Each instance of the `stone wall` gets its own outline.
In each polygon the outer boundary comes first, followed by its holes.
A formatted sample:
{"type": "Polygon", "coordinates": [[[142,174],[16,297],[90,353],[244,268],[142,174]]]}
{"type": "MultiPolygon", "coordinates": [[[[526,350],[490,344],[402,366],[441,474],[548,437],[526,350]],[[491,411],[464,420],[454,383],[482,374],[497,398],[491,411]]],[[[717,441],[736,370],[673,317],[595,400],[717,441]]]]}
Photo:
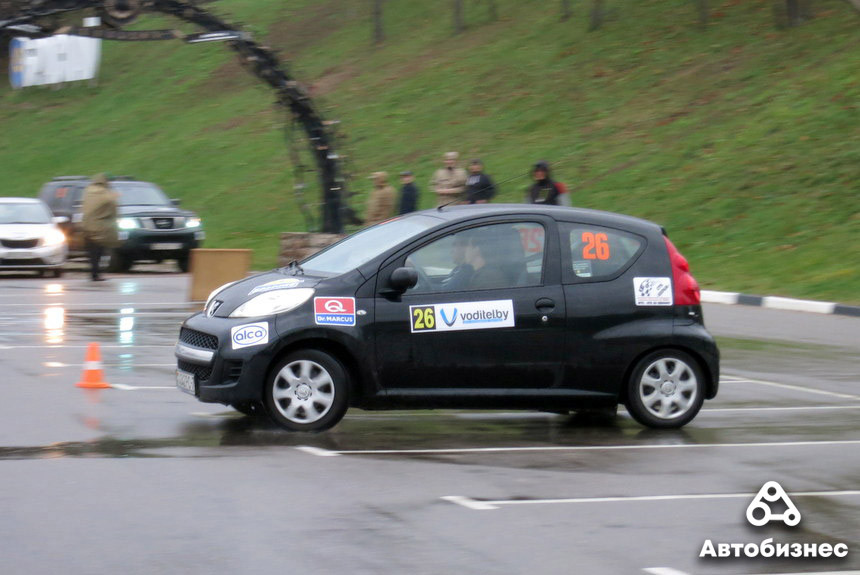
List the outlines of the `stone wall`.
{"type": "Polygon", "coordinates": [[[279,266],[283,267],[289,264],[292,260],[300,261],[345,237],[344,235],[334,234],[299,232],[285,232],[281,234],[279,258],[279,266]]]}

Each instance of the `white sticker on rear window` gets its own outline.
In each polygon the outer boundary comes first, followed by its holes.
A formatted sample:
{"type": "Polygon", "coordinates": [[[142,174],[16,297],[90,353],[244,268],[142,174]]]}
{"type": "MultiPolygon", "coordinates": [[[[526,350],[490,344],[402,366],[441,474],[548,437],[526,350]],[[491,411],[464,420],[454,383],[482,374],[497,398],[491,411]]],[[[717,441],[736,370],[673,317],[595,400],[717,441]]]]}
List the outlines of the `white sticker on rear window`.
{"type": "Polygon", "coordinates": [[[494,301],[465,302],[410,306],[410,321],[412,333],[502,328],[515,326],[514,312],[512,300],[498,300],[494,301]]]}
{"type": "Polygon", "coordinates": [[[673,294],[671,278],[665,277],[652,277],[648,278],[640,277],[634,277],[633,280],[636,306],[669,306],[673,305],[673,294]]]}

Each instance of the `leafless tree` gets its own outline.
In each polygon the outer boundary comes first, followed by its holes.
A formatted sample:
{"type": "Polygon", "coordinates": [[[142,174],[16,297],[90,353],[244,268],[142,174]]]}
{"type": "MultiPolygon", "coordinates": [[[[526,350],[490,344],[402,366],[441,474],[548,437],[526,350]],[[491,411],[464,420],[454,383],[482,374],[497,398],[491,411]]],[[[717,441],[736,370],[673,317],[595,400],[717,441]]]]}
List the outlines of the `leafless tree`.
{"type": "Polygon", "coordinates": [[[802,20],[801,11],[800,0],[786,0],[786,6],[788,22],[788,26],[796,26],[800,24],[802,20]]]}
{"type": "Polygon", "coordinates": [[[699,23],[702,28],[706,28],[709,22],[709,18],[710,12],[709,7],[708,0],[694,0],[697,7],[699,23]]]}
{"type": "Polygon", "coordinates": [[[498,9],[496,0],[486,0],[488,7],[488,17],[490,21],[495,22],[498,18],[498,9]]]}
{"type": "Polygon", "coordinates": [[[453,21],[454,33],[459,34],[463,31],[464,27],[463,6],[463,0],[453,0],[453,21]]]}
{"type": "Polygon", "coordinates": [[[561,21],[565,21],[569,20],[572,15],[572,11],[571,4],[570,0],[561,0],[561,21]]]}
{"type": "Polygon", "coordinates": [[[604,21],[606,14],[605,0],[592,0],[592,5],[590,15],[589,31],[594,31],[600,28],[604,21]]]}
{"type": "Polygon", "coordinates": [[[383,12],[383,8],[384,0],[372,0],[372,8],[374,31],[373,40],[376,45],[382,44],[384,41],[383,12]]]}

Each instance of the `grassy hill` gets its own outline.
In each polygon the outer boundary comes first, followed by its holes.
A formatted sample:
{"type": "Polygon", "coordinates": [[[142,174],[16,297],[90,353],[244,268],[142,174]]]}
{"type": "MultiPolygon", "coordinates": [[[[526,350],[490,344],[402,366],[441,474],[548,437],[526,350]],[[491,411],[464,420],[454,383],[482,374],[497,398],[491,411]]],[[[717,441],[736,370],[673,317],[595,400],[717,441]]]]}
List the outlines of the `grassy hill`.
{"type": "MultiPolygon", "coordinates": [[[[307,83],[328,117],[343,121],[361,210],[370,171],[414,169],[424,190],[423,206],[434,205],[426,185],[443,152],[455,148],[465,157],[480,156],[501,186],[501,201],[521,201],[531,163],[542,158],[555,164],[557,177],[572,188],[575,205],[632,214],[665,224],[704,288],[860,302],[860,21],[843,0],[819,0],[815,19],[796,29],[776,29],[770,0],[715,1],[709,29],[699,30],[693,3],[675,0],[609,1],[614,11],[602,30],[587,33],[586,3],[577,2],[573,19],[560,23],[557,3],[534,0],[498,0],[499,21],[487,22],[485,3],[467,0],[466,32],[452,38],[449,1],[388,0],[385,10],[386,44],[372,47],[369,3],[332,0],[223,0],[210,6],[245,23],[272,46],[281,49],[295,75],[307,83]]],[[[78,85],[60,89],[0,90],[0,181],[3,195],[34,195],[43,181],[55,175],[107,170],[153,180],[204,217],[211,247],[252,247],[258,268],[275,265],[278,232],[305,229],[292,192],[292,172],[284,142],[282,113],[273,107],[273,95],[238,65],[226,45],[163,43],[105,43],[99,86],[78,85]]],[[[151,17],[139,23],[140,28],[164,28],[168,21],[151,17]]]]}

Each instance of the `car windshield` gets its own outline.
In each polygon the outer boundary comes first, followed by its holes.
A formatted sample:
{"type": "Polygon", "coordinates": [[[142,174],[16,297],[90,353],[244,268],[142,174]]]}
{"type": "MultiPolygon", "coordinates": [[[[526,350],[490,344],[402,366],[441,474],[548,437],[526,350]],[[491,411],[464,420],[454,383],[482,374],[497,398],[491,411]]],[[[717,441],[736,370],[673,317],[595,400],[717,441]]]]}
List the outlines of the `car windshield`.
{"type": "Polygon", "coordinates": [[[51,222],[51,213],[42,203],[0,203],[0,224],[46,224],[51,222]]]}
{"type": "Polygon", "coordinates": [[[141,182],[134,182],[112,181],[111,185],[119,194],[119,205],[125,206],[130,205],[147,205],[168,206],[172,205],[170,201],[161,189],[151,183],[141,182]]]}
{"type": "Polygon", "coordinates": [[[339,275],[356,268],[369,261],[404,241],[414,237],[440,223],[439,219],[424,215],[413,215],[394,219],[358,232],[348,237],[339,243],[324,251],[303,261],[303,268],[324,274],[339,275]]]}

